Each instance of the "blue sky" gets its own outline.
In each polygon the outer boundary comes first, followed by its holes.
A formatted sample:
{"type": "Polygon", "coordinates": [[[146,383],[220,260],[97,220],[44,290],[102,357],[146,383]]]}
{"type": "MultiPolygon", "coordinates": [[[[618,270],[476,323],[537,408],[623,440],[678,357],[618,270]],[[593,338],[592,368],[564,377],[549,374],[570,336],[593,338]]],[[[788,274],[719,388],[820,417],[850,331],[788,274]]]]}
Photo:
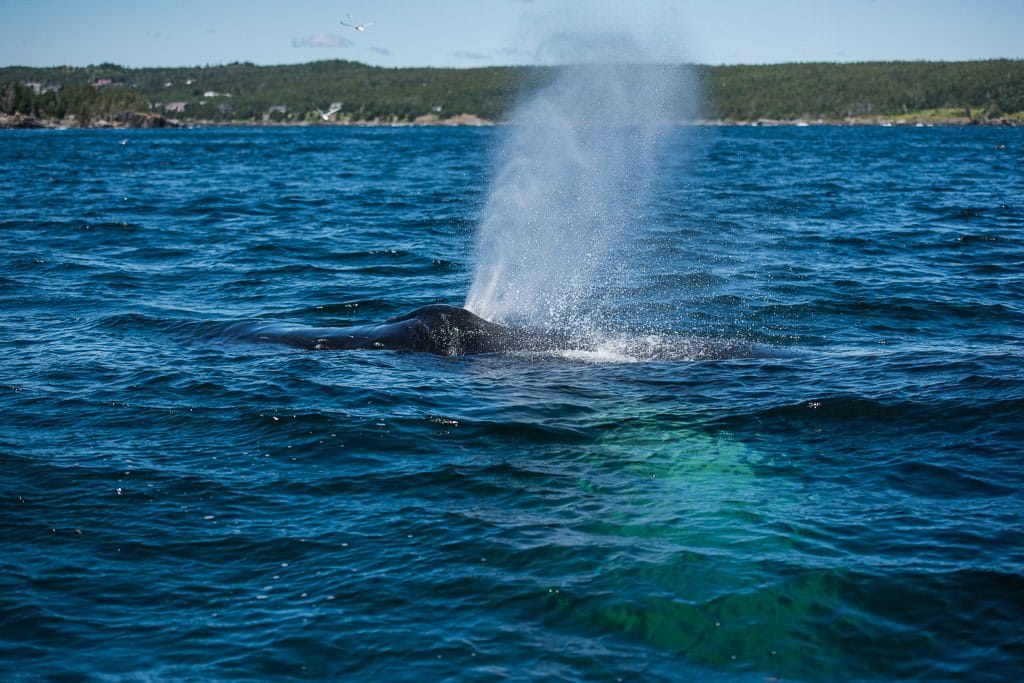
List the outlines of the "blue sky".
{"type": "Polygon", "coordinates": [[[612,28],[625,30],[639,40],[653,59],[711,64],[772,63],[799,61],[943,60],[1024,58],[1024,0],[635,0],[568,2],[561,0],[309,0],[294,2],[259,0],[175,0],[151,2],[100,0],[0,0],[0,65],[82,65],[112,62],[128,66],[184,66],[249,61],[259,64],[280,64],[344,58],[382,66],[474,66],[545,63],[559,60],[543,47],[554,32],[569,28],[600,37],[612,28]],[[363,32],[340,24],[371,22],[363,32]]]}

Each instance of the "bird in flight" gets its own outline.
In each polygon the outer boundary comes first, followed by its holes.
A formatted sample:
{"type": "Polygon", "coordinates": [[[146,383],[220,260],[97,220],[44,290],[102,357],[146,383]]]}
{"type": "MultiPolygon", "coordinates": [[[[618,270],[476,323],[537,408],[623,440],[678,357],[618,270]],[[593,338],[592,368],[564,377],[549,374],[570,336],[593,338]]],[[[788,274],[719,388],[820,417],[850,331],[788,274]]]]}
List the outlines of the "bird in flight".
{"type": "Polygon", "coordinates": [[[328,121],[330,118],[332,116],[340,111],[342,107],[339,105],[332,105],[327,112],[321,111],[318,107],[314,107],[314,108],[322,118],[324,121],[328,121]]]}
{"type": "MultiPolygon", "coordinates": [[[[353,28],[357,31],[361,32],[365,31],[368,27],[374,25],[371,23],[349,23],[345,21],[340,21],[341,25],[353,28]]],[[[346,17],[351,20],[351,15],[347,13],[346,17]]]]}

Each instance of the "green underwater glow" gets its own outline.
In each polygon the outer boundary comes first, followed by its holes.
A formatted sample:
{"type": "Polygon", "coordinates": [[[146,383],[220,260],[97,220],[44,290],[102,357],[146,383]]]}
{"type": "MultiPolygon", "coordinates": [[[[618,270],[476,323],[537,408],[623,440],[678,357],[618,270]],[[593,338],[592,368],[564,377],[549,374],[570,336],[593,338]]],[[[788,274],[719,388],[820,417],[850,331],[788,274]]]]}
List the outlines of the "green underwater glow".
{"type": "Polygon", "coordinates": [[[724,434],[710,434],[654,420],[614,429],[588,453],[594,476],[580,481],[581,490],[603,499],[601,519],[590,519],[585,528],[608,553],[584,578],[547,590],[552,609],[591,632],[629,639],[680,655],[694,665],[783,676],[827,675],[830,662],[839,661],[844,629],[857,629],[854,615],[842,614],[843,571],[830,567],[810,570],[794,560],[800,546],[787,519],[802,507],[806,496],[792,481],[758,474],[758,467],[769,463],[769,458],[724,434]]]}

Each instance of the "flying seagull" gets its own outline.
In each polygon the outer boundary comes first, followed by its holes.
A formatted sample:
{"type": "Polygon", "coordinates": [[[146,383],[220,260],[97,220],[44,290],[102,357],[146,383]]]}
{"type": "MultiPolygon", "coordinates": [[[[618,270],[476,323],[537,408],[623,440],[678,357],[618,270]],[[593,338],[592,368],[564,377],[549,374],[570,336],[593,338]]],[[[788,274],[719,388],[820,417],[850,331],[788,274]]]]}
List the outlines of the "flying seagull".
{"type": "Polygon", "coordinates": [[[332,116],[340,111],[342,107],[340,105],[330,106],[327,112],[322,111],[318,107],[314,107],[314,108],[322,118],[324,121],[328,121],[330,118],[332,116]]]}
{"type": "MultiPolygon", "coordinates": [[[[357,31],[361,32],[365,31],[368,27],[374,25],[371,23],[348,23],[344,21],[340,21],[341,25],[353,28],[357,31]]],[[[351,14],[346,14],[347,18],[351,19],[351,14]]]]}

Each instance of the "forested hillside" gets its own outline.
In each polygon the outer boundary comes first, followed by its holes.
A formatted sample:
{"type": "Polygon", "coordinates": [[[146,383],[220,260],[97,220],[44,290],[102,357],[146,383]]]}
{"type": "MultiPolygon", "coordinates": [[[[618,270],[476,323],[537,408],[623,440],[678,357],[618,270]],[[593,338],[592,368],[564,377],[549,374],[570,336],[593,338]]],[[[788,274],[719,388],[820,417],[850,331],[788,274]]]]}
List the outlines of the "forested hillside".
{"type": "MultiPolygon", "coordinates": [[[[134,122],[166,118],[183,122],[384,122],[444,119],[462,113],[500,122],[518,96],[549,81],[555,72],[551,67],[495,67],[474,69],[380,68],[347,61],[322,61],[298,65],[262,66],[244,63],[199,67],[129,69],[111,63],[85,67],[0,67],[0,113],[39,120],[58,120],[71,125],[91,125],[111,120],[134,122]]],[[[789,64],[758,66],[679,67],[695,69],[704,95],[702,118],[738,122],[765,120],[842,122],[900,118],[1020,123],[1024,118],[1024,61],[994,60],[970,62],[901,62],[842,64],[789,64]]]]}
{"type": "Polygon", "coordinates": [[[1024,111],[1024,61],[994,60],[970,62],[884,62],[845,64],[797,64],[711,67],[705,70],[713,116],[734,120],[780,119],[831,120],[875,116],[896,117],[913,113],[952,110],[959,114],[970,107],[974,119],[995,119],[1024,111]]]}

